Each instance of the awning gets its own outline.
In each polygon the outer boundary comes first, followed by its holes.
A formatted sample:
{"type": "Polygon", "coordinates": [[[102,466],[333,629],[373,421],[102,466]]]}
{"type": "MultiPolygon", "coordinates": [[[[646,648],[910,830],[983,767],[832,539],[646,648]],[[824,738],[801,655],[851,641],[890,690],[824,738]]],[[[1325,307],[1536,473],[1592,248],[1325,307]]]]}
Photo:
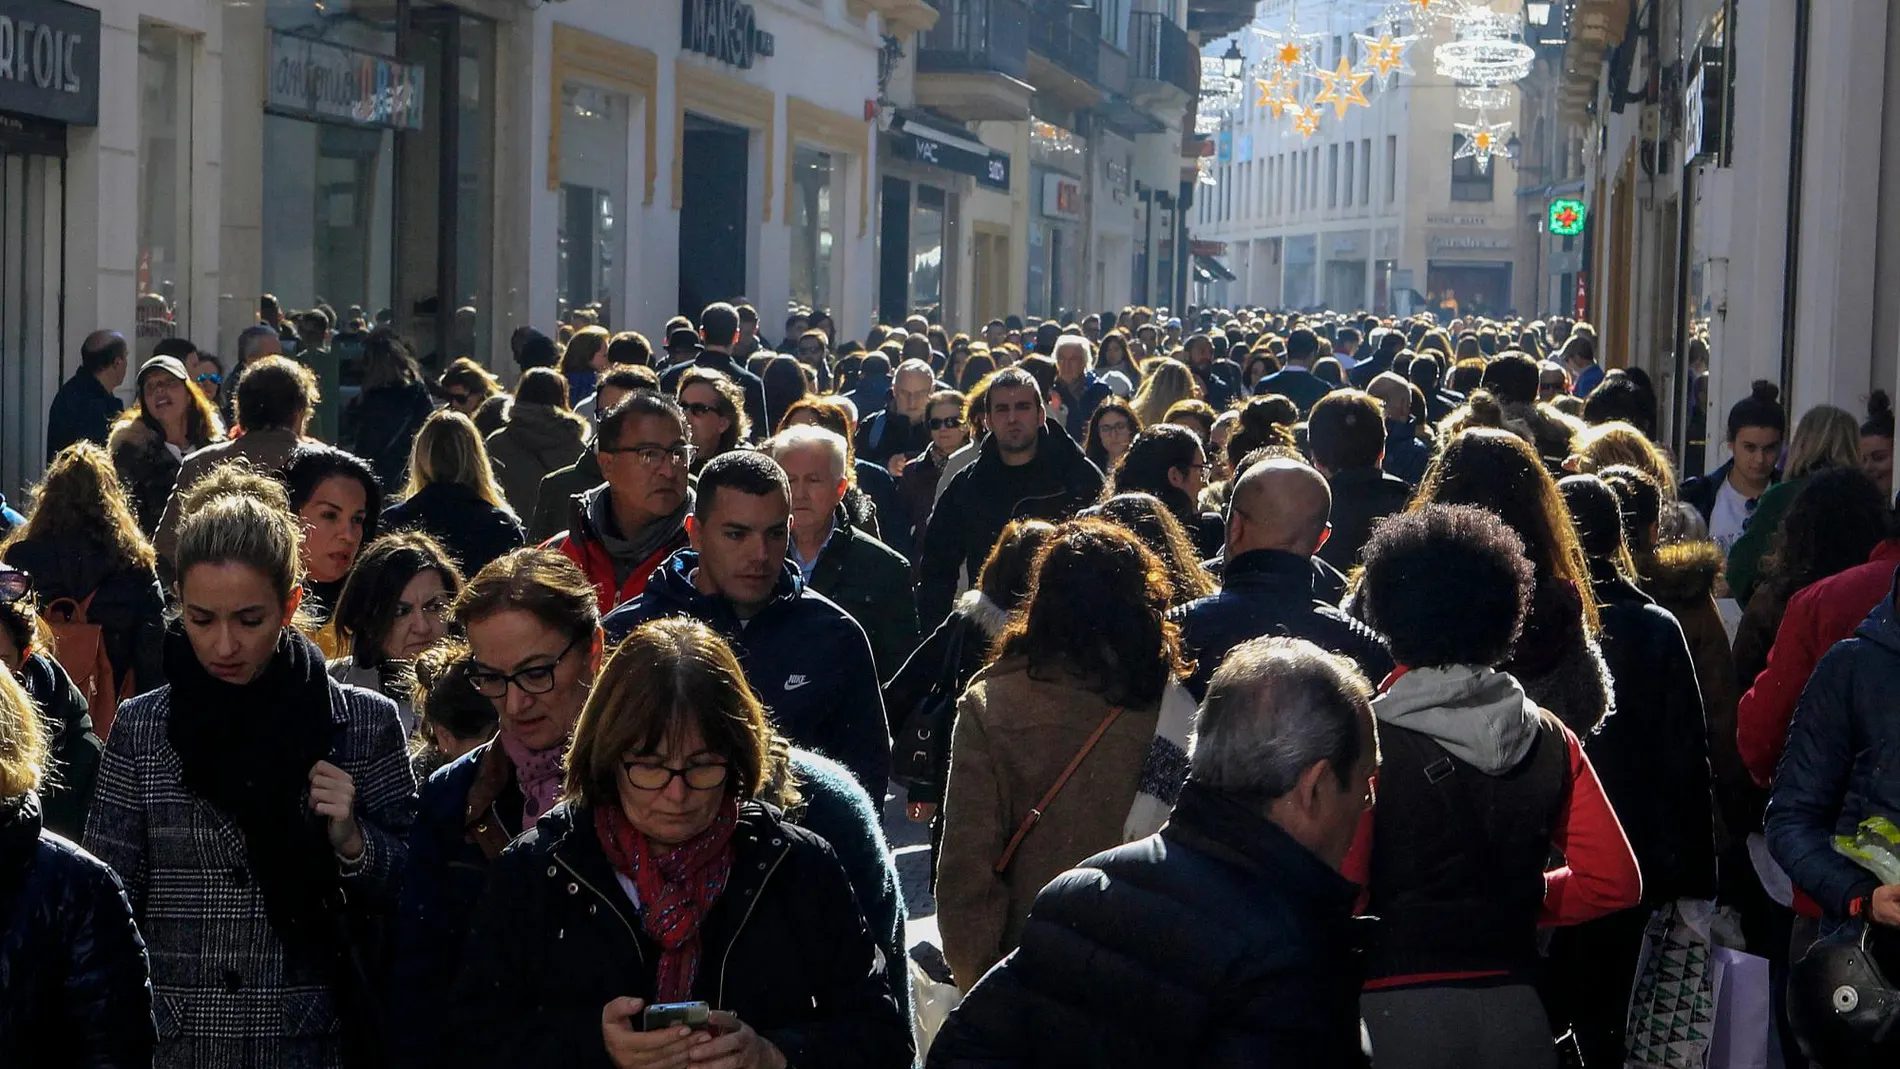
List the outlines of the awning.
{"type": "Polygon", "coordinates": [[[1010,156],[984,144],[972,133],[936,117],[913,111],[899,111],[890,128],[898,156],[973,177],[979,185],[1004,191],[1010,188],[1010,156]]]}
{"type": "Polygon", "coordinates": [[[1217,280],[1226,281],[1236,281],[1238,277],[1214,257],[1196,254],[1193,258],[1197,278],[1205,282],[1217,280]]]}

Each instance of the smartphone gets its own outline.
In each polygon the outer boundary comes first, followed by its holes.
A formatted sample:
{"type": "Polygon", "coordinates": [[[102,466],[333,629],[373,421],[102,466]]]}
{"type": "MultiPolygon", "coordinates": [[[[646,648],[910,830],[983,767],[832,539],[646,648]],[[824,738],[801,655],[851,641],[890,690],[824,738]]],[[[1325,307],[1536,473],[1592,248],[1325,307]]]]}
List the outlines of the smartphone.
{"type": "Polygon", "coordinates": [[[656,1032],[682,1025],[696,1029],[704,1029],[709,1023],[709,1004],[701,1001],[649,1005],[643,1009],[641,1027],[642,1032],[656,1032]]]}

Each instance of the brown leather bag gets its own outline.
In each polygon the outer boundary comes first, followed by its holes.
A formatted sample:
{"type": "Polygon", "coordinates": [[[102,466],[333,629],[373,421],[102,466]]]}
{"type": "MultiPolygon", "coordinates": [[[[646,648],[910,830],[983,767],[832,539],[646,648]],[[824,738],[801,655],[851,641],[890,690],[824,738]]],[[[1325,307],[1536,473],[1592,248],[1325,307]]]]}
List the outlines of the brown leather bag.
{"type": "Polygon", "coordinates": [[[1022,843],[1040,821],[1045,811],[1124,710],[1120,705],[1111,709],[1063,770],[1035,807],[1031,808],[994,865],[992,870],[999,876],[1006,872],[1022,843]]]}

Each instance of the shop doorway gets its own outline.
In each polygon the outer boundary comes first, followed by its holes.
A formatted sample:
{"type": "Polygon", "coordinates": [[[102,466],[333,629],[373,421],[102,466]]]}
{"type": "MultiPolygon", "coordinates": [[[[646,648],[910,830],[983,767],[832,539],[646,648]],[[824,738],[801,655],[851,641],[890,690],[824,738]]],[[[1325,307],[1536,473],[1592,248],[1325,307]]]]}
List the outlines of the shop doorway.
{"type": "Polygon", "coordinates": [[[45,468],[45,414],[67,370],[60,350],[63,333],[64,159],[64,128],[51,126],[43,143],[0,136],[0,487],[15,506],[25,510],[24,490],[45,468]]]}
{"type": "Polygon", "coordinates": [[[1435,261],[1428,264],[1426,293],[1428,309],[1438,314],[1441,324],[1453,317],[1474,315],[1503,316],[1510,307],[1512,265],[1504,262],[1480,263],[1448,263],[1435,261]]]}
{"type": "Polygon", "coordinates": [[[679,238],[679,311],[695,320],[708,304],[731,299],[745,291],[748,260],[747,238],[749,135],[747,129],[688,114],[685,118],[682,158],[682,197],[679,238]]]}

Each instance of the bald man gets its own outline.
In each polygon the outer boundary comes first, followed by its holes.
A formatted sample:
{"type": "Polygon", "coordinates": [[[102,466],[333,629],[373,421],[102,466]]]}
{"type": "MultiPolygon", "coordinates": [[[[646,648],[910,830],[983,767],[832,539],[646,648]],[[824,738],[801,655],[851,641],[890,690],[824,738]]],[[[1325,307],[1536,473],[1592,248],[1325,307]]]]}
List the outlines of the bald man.
{"type": "Polygon", "coordinates": [[[114,394],[128,375],[128,347],[125,338],[117,332],[99,330],[87,336],[80,347],[80,363],[73,376],[60,387],[50,407],[47,422],[47,459],[74,442],[86,440],[105,445],[113,422],[123,410],[123,403],[114,394]]]}
{"type": "Polygon", "coordinates": [[[1296,459],[1274,458],[1257,462],[1242,473],[1232,490],[1226,528],[1226,562],[1222,591],[1176,609],[1171,616],[1180,625],[1185,650],[1197,666],[1187,685],[1197,699],[1203,696],[1209,679],[1230,650],[1251,639],[1272,634],[1305,639],[1352,659],[1376,686],[1394,667],[1382,639],[1373,631],[1315,595],[1313,557],[1328,538],[1331,495],[1326,478],[1316,469],[1296,459]]]}
{"type": "Polygon", "coordinates": [[[1376,376],[1368,386],[1366,391],[1383,406],[1386,438],[1381,466],[1385,473],[1402,480],[1413,489],[1421,482],[1432,457],[1431,447],[1414,433],[1413,422],[1414,388],[1410,381],[1388,372],[1376,376]]]}

